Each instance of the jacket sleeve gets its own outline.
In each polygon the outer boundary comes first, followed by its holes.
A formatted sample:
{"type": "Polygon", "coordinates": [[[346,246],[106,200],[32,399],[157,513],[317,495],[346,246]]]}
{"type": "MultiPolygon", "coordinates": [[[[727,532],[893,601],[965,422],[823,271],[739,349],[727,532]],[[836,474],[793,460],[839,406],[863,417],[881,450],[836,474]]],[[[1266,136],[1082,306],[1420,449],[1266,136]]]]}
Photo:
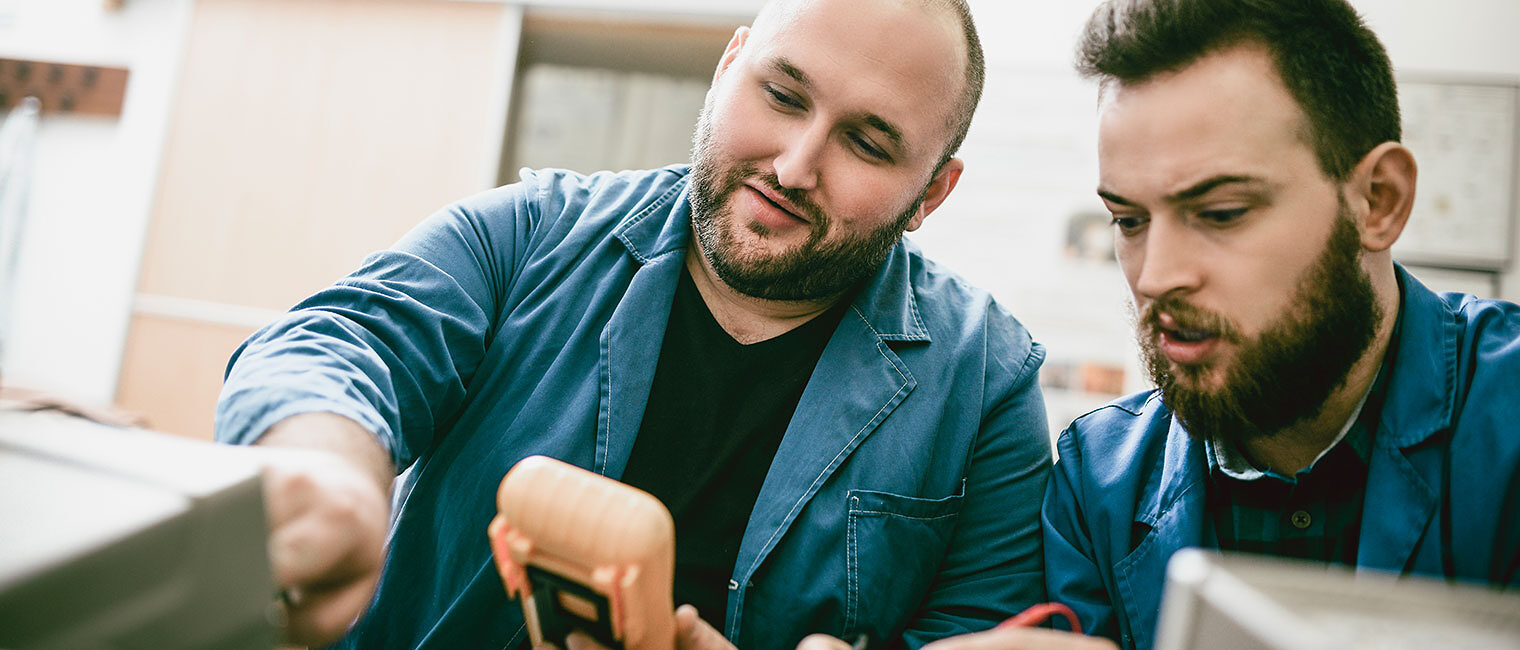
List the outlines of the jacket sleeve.
{"type": "Polygon", "coordinates": [[[536,190],[526,175],[523,182],[488,191],[449,207],[425,220],[391,249],[370,255],[358,270],[298,304],[282,318],[256,332],[238,348],[230,359],[216,413],[216,440],[249,445],[280,419],[304,412],[332,412],[349,417],[371,430],[388,450],[398,471],[407,467],[448,428],[465,397],[465,389],[481,361],[497,321],[500,303],[509,289],[538,220],[533,200],[536,190]]]}
{"type": "Polygon", "coordinates": [[[902,633],[902,643],[912,649],[944,637],[985,630],[1045,598],[1038,509],[1051,466],[1050,439],[1043,398],[1037,380],[1038,369],[1044,359],[1044,348],[1025,339],[1024,356],[989,354],[987,404],[965,479],[964,500],[946,555],[918,615],[902,633]]]}
{"type": "MultiPolygon", "coordinates": [[[[1085,503],[1082,456],[1073,429],[1069,428],[1060,435],[1057,444],[1058,459],[1045,494],[1041,517],[1044,535],[1045,580],[1050,601],[1066,605],[1076,613],[1084,633],[1103,636],[1120,643],[1121,633],[1105,576],[1095,552],[1095,546],[1083,508],[1085,503]]],[[[1058,622],[1057,628],[1066,629],[1064,622],[1058,622]]]]}

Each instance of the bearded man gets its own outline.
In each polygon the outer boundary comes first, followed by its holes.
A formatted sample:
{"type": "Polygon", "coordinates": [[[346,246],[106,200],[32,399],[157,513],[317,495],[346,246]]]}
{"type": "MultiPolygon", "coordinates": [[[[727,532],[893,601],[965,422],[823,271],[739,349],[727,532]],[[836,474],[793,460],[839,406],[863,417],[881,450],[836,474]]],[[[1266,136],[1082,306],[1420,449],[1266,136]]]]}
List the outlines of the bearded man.
{"type": "MultiPolygon", "coordinates": [[[[520,607],[507,599],[484,534],[495,511],[495,486],[518,459],[550,455],[650,491],[669,507],[676,523],[675,597],[745,650],[790,648],[811,632],[909,645],[987,627],[1043,598],[1038,507],[1050,467],[1048,433],[1036,375],[1045,353],[1005,310],[902,240],[947,198],[964,166],[954,157],[980,95],[984,64],[970,13],[962,0],[777,0],[734,36],[718,63],[695,141],[692,166],[585,176],[549,169],[451,206],[245,343],[231,361],[217,415],[219,441],[325,450],[337,455],[277,455],[267,475],[272,550],[293,641],[346,647],[513,648],[527,644],[520,607]],[[390,484],[397,470],[408,470],[387,547],[390,484]]],[[[709,631],[687,607],[678,616],[683,630],[709,631]]]]}
{"type": "MultiPolygon", "coordinates": [[[[1514,587],[1520,580],[1520,309],[1513,304],[1427,290],[1389,252],[1410,215],[1417,180],[1414,156],[1401,144],[1396,90],[1388,58],[1375,36],[1344,0],[1112,0],[1095,11],[1082,42],[1078,67],[1102,81],[1099,120],[1100,195],[1114,216],[1117,258],[1132,292],[1141,347],[1157,389],[1119,400],[1078,419],[1057,440],[1058,458],[1043,510],[1047,580],[1051,599],[1072,606],[1084,628],[1129,648],[1152,648],[1167,560],[1182,547],[1210,547],[1514,587]]],[[[1074,647],[1090,641],[1046,631],[998,631],[945,643],[985,648],[1074,647]]]]}

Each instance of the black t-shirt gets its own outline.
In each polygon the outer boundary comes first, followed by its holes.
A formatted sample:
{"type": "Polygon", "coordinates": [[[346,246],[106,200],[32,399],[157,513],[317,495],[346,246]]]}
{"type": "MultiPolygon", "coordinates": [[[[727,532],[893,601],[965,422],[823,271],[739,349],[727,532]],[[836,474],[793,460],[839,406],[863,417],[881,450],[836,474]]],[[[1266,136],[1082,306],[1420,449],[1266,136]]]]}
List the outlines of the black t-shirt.
{"type": "Polygon", "coordinates": [[[844,300],[820,316],[777,337],[747,345],[736,342],[714,319],[687,272],[683,272],[674,300],[647,406],[621,481],[652,493],[670,509],[676,528],[675,602],[695,604],[702,618],[720,630],[724,629],[728,588],[747,521],[772,460],[808,380],[848,301],[844,300]]]}

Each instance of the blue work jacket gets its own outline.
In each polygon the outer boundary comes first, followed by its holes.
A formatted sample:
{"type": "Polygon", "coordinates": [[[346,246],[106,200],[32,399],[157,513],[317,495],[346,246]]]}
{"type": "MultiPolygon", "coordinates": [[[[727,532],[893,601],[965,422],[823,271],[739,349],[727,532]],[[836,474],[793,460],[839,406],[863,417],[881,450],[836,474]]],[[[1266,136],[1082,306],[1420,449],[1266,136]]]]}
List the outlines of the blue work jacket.
{"type": "MultiPolygon", "coordinates": [[[[1398,347],[1373,445],[1361,521],[1357,561],[1358,568],[1448,576],[1462,580],[1509,586],[1520,582],[1520,308],[1510,303],[1477,299],[1465,294],[1430,292],[1400,266],[1397,270],[1402,296],[1398,347]]],[[[1167,562],[1178,549],[1205,545],[1207,464],[1203,443],[1191,439],[1154,391],[1129,396],[1077,419],[1057,440],[1058,460],[1043,507],[1047,580],[1050,597],[1075,609],[1086,631],[1113,638],[1126,648],[1152,648],[1167,562]]]]}
{"type": "MultiPolygon", "coordinates": [[[[498,481],[522,457],[543,453],[615,478],[622,474],[640,425],[690,236],[686,167],[583,176],[565,172],[524,173],[523,181],[464,200],[429,219],[394,248],[369,257],[360,270],[310,298],[245,342],[231,361],[218,412],[218,439],[246,444],[282,417],[305,411],[334,411],[375,431],[399,468],[410,468],[376,599],[342,645],[350,648],[515,648],[525,638],[520,607],[506,597],[485,541],[498,481]]],[[[935,638],[986,627],[1044,598],[1038,510],[1050,466],[1048,432],[1036,375],[1044,352],[1004,309],[904,243],[897,246],[852,302],[822,353],[762,485],[729,582],[726,636],[745,650],[789,649],[811,631],[919,645],[935,638]]]]}

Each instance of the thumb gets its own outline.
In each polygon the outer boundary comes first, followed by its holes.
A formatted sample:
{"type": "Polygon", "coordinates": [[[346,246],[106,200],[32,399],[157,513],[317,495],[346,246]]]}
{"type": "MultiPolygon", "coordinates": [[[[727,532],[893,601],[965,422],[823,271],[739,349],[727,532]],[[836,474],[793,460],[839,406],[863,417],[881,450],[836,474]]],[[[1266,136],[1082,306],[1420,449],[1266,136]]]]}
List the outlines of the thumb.
{"type": "Polygon", "coordinates": [[[694,606],[687,604],[677,608],[675,612],[678,650],[736,650],[720,632],[702,619],[694,606]]]}

